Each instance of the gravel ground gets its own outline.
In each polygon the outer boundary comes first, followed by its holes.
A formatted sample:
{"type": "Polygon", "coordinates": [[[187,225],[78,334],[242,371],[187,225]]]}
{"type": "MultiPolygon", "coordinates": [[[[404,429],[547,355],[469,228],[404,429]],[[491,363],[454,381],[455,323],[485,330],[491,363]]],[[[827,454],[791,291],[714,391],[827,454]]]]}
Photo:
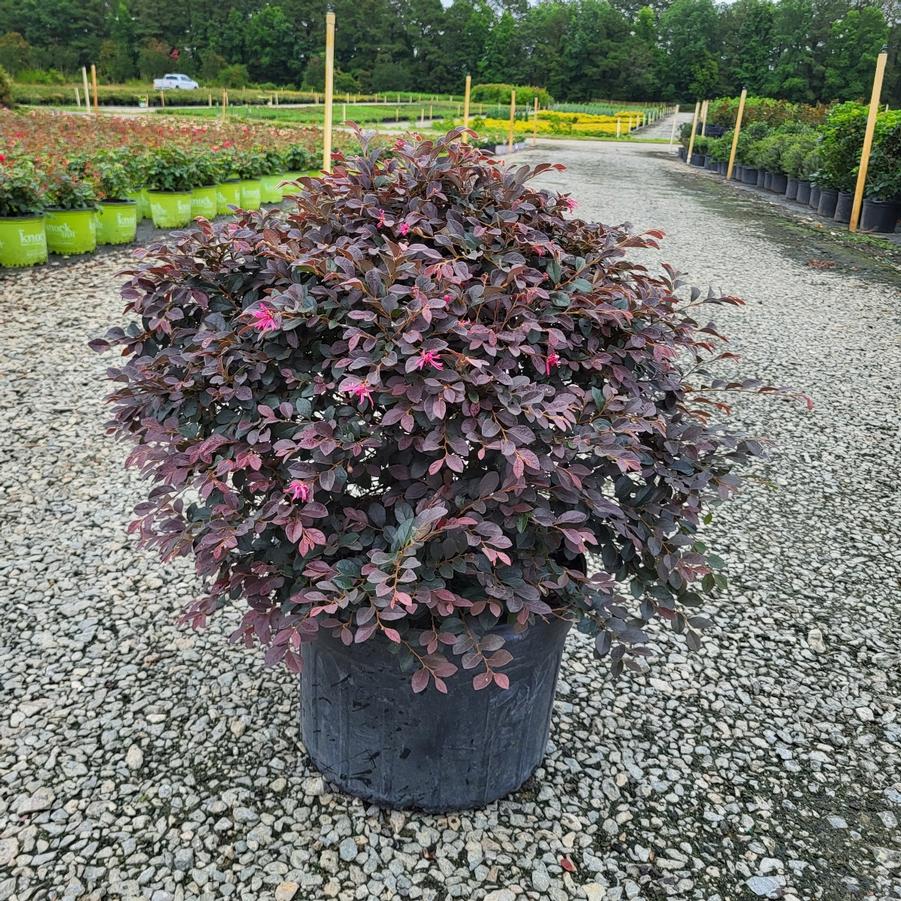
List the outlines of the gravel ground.
{"type": "Polygon", "coordinates": [[[777,443],[779,456],[709,528],[710,542],[723,550],[732,577],[701,655],[689,655],[666,633],[651,674],[611,683],[574,637],[564,666],[549,754],[543,767],[520,793],[483,811],[444,816],[389,813],[335,794],[311,768],[297,737],[296,686],[284,672],[262,669],[256,653],[225,645],[221,625],[208,634],[191,634],[175,626],[175,614],[195,589],[189,566],[165,567],[133,549],[124,532],[139,481],[122,470],[123,450],[101,437],[104,362],[84,342],[120,315],[115,273],[129,259],[125,252],[2,276],[0,335],[0,599],[6,612],[0,624],[0,900],[45,898],[240,899],[591,899],[901,899],[901,744],[898,499],[901,348],[897,284],[846,251],[832,269],[810,268],[811,248],[777,221],[685,174],[661,147],[574,142],[539,146],[516,159],[560,158],[570,169],[546,176],[547,183],[575,192],[581,215],[667,230],[663,260],[673,260],[695,280],[745,295],[748,307],[719,316],[752,373],[811,393],[815,412],[781,401],[741,400],[739,418],[777,443]]]}

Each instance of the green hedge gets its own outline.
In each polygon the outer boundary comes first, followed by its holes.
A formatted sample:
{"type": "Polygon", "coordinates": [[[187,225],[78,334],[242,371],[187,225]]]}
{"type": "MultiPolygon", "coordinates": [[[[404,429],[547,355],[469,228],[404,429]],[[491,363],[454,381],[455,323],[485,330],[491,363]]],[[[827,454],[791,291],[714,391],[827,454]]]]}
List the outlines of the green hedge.
{"type": "Polygon", "coordinates": [[[471,94],[471,101],[478,103],[496,103],[509,105],[512,91],[516,90],[516,100],[517,106],[532,105],[537,95],[540,107],[547,107],[552,102],[552,98],[546,89],[533,86],[516,85],[501,83],[489,83],[473,86],[471,94]]]}

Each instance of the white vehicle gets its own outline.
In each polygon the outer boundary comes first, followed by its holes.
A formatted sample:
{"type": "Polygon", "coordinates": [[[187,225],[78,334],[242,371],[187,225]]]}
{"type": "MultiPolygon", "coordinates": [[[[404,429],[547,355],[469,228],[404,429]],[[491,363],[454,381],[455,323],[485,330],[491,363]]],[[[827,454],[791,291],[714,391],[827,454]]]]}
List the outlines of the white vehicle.
{"type": "Polygon", "coordinates": [[[199,88],[199,84],[184,74],[176,73],[165,74],[162,78],[154,79],[153,86],[155,90],[182,89],[186,89],[191,90],[199,88]]]}

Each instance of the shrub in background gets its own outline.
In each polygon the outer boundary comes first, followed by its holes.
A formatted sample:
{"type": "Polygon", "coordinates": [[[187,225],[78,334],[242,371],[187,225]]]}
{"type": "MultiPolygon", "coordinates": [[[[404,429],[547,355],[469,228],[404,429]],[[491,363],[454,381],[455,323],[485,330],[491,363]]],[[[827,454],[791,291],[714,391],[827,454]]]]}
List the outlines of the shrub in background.
{"type": "Polygon", "coordinates": [[[866,186],[866,195],[875,199],[886,200],[901,200],[901,110],[889,110],[879,114],[874,137],[873,151],[868,168],[866,186]]]}
{"type": "Polygon", "coordinates": [[[821,159],[817,180],[821,186],[848,192],[853,189],[860,158],[867,118],[867,107],[861,104],[849,102],[838,105],[832,109],[822,128],[821,159]]]}
{"type": "Polygon", "coordinates": [[[135,444],[128,460],[154,482],[131,530],[165,557],[193,555],[208,592],[185,612],[196,627],[239,597],[249,606],[233,640],[266,646],[266,661],[300,667],[300,646],[323,628],[344,642],[385,641],[419,692],[431,684],[442,691],[459,666],[471,673],[475,689],[508,683],[502,667],[512,658],[499,635],[484,639],[501,620],[521,632],[539,617],[571,617],[615,670],[646,667],[649,622],[659,616],[698,648],[702,595],[723,581],[697,532],[711,505],[730,496],[739,484],[735,470],[761,447],[727,428],[707,391],[738,387],[705,375],[722,341],[703,308],[741,301],[693,290],[685,298],[672,268],[655,277],[627,254],[656,245],[661,233],[639,235],[569,217],[570,198],[528,183],[553,165],[503,167],[460,140],[460,129],[437,142],[395,143],[389,153],[369,148],[302,192],[292,213],[248,214],[226,226],[204,223],[172,245],[154,245],[123,291],[132,320],[92,345],[99,350],[114,347],[126,360],[109,371],[114,383],[112,432],[135,444]],[[586,574],[587,554],[598,554],[600,573],[586,574]]]}
{"type": "Polygon", "coordinates": [[[512,91],[516,90],[516,102],[518,107],[527,106],[532,107],[536,95],[540,106],[547,107],[552,102],[552,98],[546,89],[540,87],[499,83],[487,83],[473,86],[471,92],[471,101],[475,103],[499,104],[505,104],[509,105],[512,91]]]}
{"type": "Polygon", "coordinates": [[[25,216],[41,212],[45,205],[45,187],[40,175],[32,162],[27,160],[18,160],[12,162],[0,161],[0,217],[12,217],[25,216]]]}
{"type": "Polygon", "coordinates": [[[12,82],[9,73],[2,67],[0,67],[0,108],[11,108],[14,104],[12,92],[12,82]]]}

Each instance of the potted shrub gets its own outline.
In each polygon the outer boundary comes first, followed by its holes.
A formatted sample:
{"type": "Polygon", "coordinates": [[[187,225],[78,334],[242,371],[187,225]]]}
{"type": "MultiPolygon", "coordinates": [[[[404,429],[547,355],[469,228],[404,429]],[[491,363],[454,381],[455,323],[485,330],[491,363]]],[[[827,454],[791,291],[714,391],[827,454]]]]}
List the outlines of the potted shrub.
{"type": "Polygon", "coordinates": [[[222,181],[224,174],[222,170],[222,158],[213,152],[204,150],[194,153],[192,158],[193,174],[192,179],[194,186],[191,190],[191,217],[201,216],[208,219],[214,219],[218,212],[218,184],[222,181]]]}
{"type": "MultiPolygon", "coordinates": [[[[842,209],[839,214],[850,216],[851,193],[854,184],[866,124],[867,108],[861,104],[850,102],[837,105],[832,109],[822,128],[821,157],[817,180],[821,190],[817,208],[818,215],[829,217],[836,215],[840,192],[842,196],[842,209]]],[[[839,221],[849,221],[845,218],[839,221]]]]}
{"type": "Polygon", "coordinates": [[[860,223],[861,230],[893,233],[901,211],[901,111],[890,110],[878,116],[873,152],[869,164],[860,223]]]}
{"type": "Polygon", "coordinates": [[[231,149],[221,149],[215,150],[220,170],[220,179],[217,185],[217,215],[228,215],[241,206],[241,186],[240,179],[234,171],[235,161],[235,151],[231,149]]]}
{"type": "Polygon", "coordinates": [[[259,210],[261,203],[261,185],[260,178],[267,166],[267,162],[263,152],[258,149],[240,150],[235,154],[233,164],[234,170],[240,180],[240,186],[241,208],[247,210],[259,210]]]}
{"type": "Polygon", "coordinates": [[[690,163],[692,166],[701,167],[705,167],[705,159],[707,150],[708,138],[697,135],[692,149],[692,153],[690,163]]]}
{"type": "Polygon", "coordinates": [[[129,197],[135,187],[133,175],[119,154],[113,153],[100,156],[92,166],[92,171],[98,199],[97,226],[97,242],[102,245],[115,245],[131,243],[135,240],[138,216],[138,203],[129,197]]]}
{"type": "Polygon", "coordinates": [[[44,188],[40,176],[31,160],[10,161],[3,159],[0,163],[0,266],[7,267],[33,265],[46,262],[48,253],[43,212],[44,201],[44,188]]]}
{"type": "Polygon", "coordinates": [[[164,556],[193,555],[206,591],[184,614],[196,627],[241,596],[249,606],[233,640],[266,646],[266,662],[301,670],[303,740],[316,766],[345,790],[382,804],[438,810],[481,805],[520,786],[544,755],[563,640],[573,624],[615,671],[646,669],[648,622],[660,617],[696,648],[706,621],[696,606],[722,580],[697,533],[709,506],[736,490],[736,468],[761,448],[711,418],[704,391],[736,387],[701,375],[721,340],[697,305],[741,302],[712,294],[678,301],[672,275],[653,276],[626,256],[630,248],[656,247],[659,232],[639,236],[567,216],[570,198],[528,186],[528,179],[555,166],[505,167],[459,140],[459,128],[440,140],[364,152],[313,183],[293,212],[241,217],[238,226],[203,223],[140,264],[123,291],[133,323],[91,344],[126,357],[113,370],[114,432],[135,444],[128,460],[154,482],[133,529],[164,556]]]}
{"type": "Polygon", "coordinates": [[[195,186],[193,161],[186,151],[176,146],[167,145],[154,149],[149,155],[145,172],[147,192],[151,208],[151,215],[154,225],[159,228],[176,228],[185,226],[191,221],[192,211],[192,190],[195,186]]]}
{"type": "Polygon", "coordinates": [[[69,169],[58,167],[49,171],[46,190],[47,202],[45,225],[48,251],[64,255],[80,254],[95,251],[97,242],[97,197],[95,187],[87,177],[69,169]]]}
{"type": "Polygon", "coordinates": [[[807,157],[816,146],[818,139],[817,133],[812,129],[807,129],[791,136],[783,152],[782,161],[787,177],[785,196],[790,200],[796,200],[801,203],[807,203],[809,199],[810,185],[806,164],[807,157]]]}

